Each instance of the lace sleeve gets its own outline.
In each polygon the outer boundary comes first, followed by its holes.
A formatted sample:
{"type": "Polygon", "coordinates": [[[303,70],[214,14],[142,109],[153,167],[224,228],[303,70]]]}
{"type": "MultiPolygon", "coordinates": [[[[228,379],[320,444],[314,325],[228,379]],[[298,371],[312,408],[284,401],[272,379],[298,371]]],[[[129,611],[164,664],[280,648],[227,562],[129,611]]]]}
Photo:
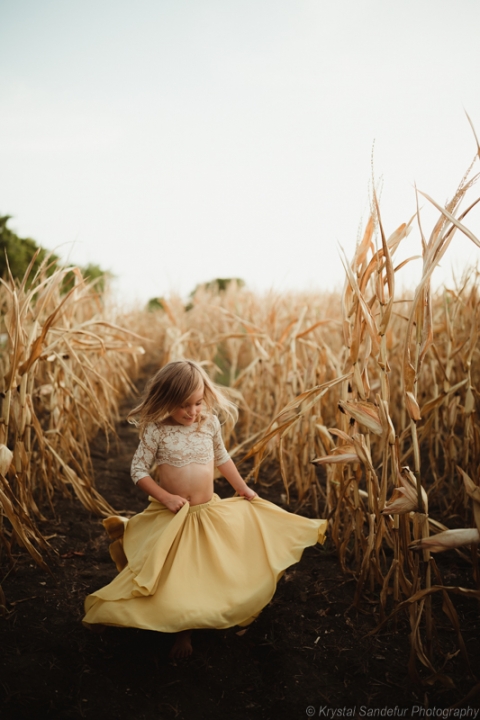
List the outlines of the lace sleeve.
{"type": "Polygon", "coordinates": [[[220,423],[217,417],[215,415],[214,420],[214,429],[213,444],[214,450],[215,466],[218,467],[222,465],[228,461],[230,457],[224,445],[223,439],[222,439],[220,423]]]}
{"type": "Polygon", "coordinates": [[[154,462],[159,442],[157,427],[153,424],[148,424],[138,446],[133,458],[131,466],[131,476],[134,483],[136,483],[142,478],[150,475],[150,470],[154,462]]]}

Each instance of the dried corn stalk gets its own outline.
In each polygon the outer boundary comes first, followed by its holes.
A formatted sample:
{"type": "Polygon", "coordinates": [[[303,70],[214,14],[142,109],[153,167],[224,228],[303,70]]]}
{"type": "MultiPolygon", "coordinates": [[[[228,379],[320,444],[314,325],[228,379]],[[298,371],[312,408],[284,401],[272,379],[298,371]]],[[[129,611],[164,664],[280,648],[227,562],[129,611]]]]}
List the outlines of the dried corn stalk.
{"type": "Polygon", "coordinates": [[[1,281],[0,294],[2,344],[0,348],[0,390],[2,399],[0,421],[0,543],[9,554],[16,543],[25,547],[38,564],[45,565],[40,553],[49,549],[35,522],[42,519],[41,503],[46,500],[52,505],[55,489],[65,492],[73,491],[86,508],[96,513],[110,514],[111,508],[94,487],[88,442],[100,428],[107,433],[113,430],[119,396],[131,388],[130,376],[142,351],[138,334],[118,326],[94,287],[84,281],[78,269],[58,269],[50,276],[46,275],[46,260],[27,288],[28,271],[20,284],[11,278],[1,281]],[[75,284],[69,293],[62,294],[63,279],[69,270],[74,272],[75,284]]]}

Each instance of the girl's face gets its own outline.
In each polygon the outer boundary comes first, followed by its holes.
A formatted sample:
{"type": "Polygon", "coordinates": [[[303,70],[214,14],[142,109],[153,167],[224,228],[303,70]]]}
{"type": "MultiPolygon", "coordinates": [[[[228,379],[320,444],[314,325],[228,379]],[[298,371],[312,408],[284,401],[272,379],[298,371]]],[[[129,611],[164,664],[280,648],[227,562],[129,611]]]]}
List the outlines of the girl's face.
{"type": "Polygon", "coordinates": [[[181,406],[170,413],[170,417],[174,420],[176,424],[187,426],[194,424],[197,421],[202,409],[204,394],[204,388],[203,385],[193,393],[181,406]]]}

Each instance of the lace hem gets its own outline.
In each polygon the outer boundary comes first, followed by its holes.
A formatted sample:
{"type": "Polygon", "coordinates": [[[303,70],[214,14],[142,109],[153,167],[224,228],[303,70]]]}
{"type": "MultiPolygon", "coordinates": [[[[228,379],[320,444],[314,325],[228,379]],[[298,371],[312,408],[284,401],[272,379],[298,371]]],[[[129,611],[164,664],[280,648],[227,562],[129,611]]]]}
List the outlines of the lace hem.
{"type": "Polygon", "coordinates": [[[183,467],[194,462],[194,463],[198,464],[205,465],[212,461],[214,458],[213,454],[209,460],[199,460],[201,459],[182,461],[174,461],[173,459],[156,461],[156,465],[159,466],[167,464],[176,467],[183,467]]]}

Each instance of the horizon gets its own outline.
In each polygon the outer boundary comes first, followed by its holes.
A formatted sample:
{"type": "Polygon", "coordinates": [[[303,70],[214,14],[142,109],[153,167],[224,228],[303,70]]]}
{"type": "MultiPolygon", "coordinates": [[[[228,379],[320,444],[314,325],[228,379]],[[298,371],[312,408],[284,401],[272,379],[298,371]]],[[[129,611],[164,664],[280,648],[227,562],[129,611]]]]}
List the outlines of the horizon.
{"type": "MultiPolygon", "coordinates": [[[[480,66],[480,48],[476,39],[480,5],[468,0],[452,8],[448,0],[408,0],[400,5],[374,0],[336,4],[310,0],[225,3],[209,0],[200,5],[189,0],[83,2],[5,0],[0,28],[0,162],[0,213],[11,215],[10,229],[61,255],[62,261],[81,265],[96,264],[115,275],[118,295],[134,302],[175,292],[184,293],[216,277],[240,277],[258,291],[271,286],[284,290],[308,286],[329,289],[343,284],[344,273],[336,247],[340,244],[350,258],[371,203],[372,179],[379,190],[382,219],[387,236],[416,212],[415,186],[441,204],[452,197],[477,148],[465,111],[480,135],[480,100],[469,69],[480,66]]],[[[478,247],[458,233],[434,278],[440,283],[478,260],[478,247]]],[[[427,236],[439,213],[421,196],[423,230],[427,236]]],[[[420,252],[419,228],[414,228],[398,261],[420,252]]],[[[465,222],[477,238],[480,234],[480,211],[477,206],[465,222]]],[[[400,273],[411,279],[420,275],[414,264],[400,273]]]]}

